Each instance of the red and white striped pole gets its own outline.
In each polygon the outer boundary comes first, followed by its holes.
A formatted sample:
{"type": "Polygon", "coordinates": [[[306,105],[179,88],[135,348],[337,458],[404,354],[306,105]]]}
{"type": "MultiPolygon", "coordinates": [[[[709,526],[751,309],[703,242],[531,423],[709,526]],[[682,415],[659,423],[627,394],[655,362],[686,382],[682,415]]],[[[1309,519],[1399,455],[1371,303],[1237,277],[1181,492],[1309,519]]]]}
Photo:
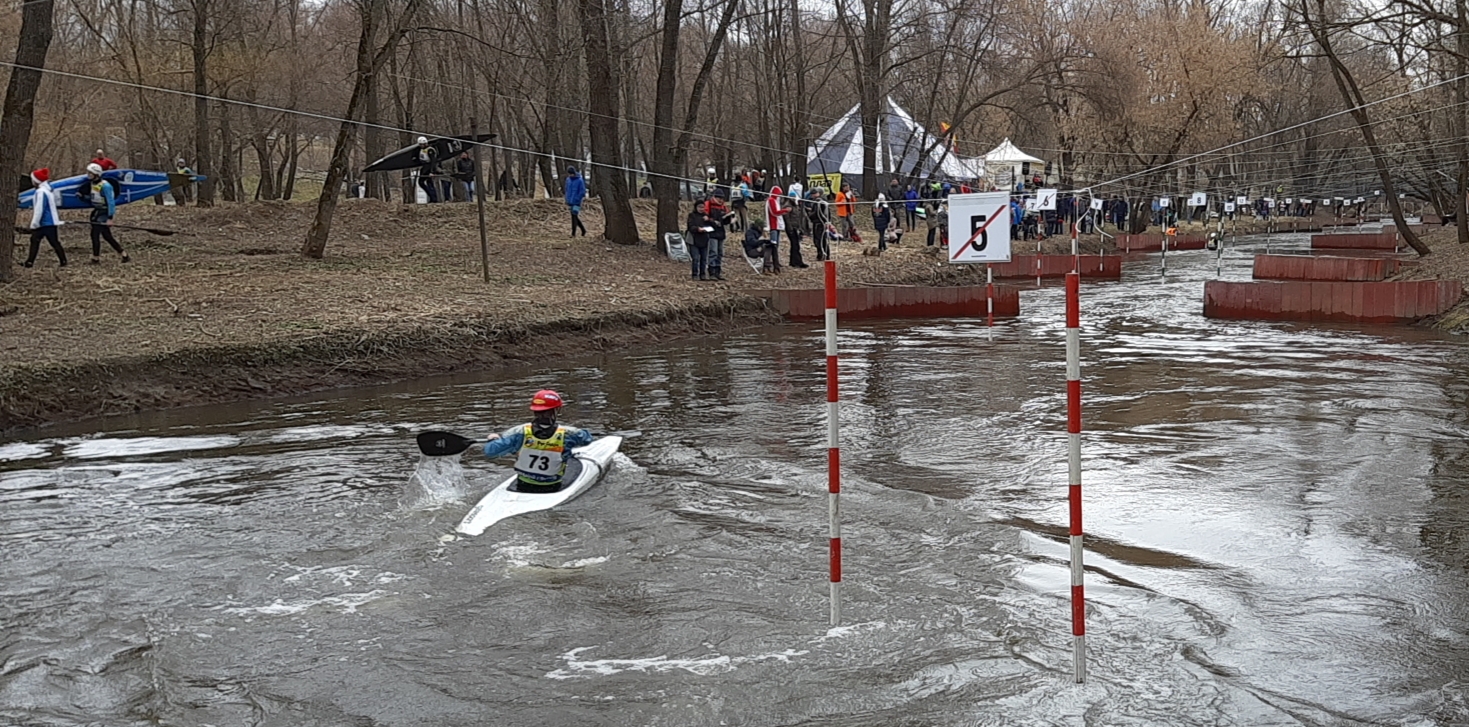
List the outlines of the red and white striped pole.
{"type": "Polygon", "coordinates": [[[824,270],[827,401],[828,417],[828,484],[830,563],[830,622],[834,627],[841,622],[841,568],[840,487],[839,410],[837,328],[837,274],[835,262],[827,259],[824,270]]]}
{"type": "Polygon", "coordinates": [[[1069,489],[1070,528],[1069,532],[1072,609],[1072,628],[1074,639],[1073,664],[1075,683],[1085,683],[1085,612],[1080,447],[1081,419],[1081,396],[1079,322],[1079,272],[1072,272],[1066,276],[1066,322],[1069,489]]]}
{"type": "Polygon", "coordinates": [[[994,292],[992,269],[990,263],[985,263],[986,277],[986,294],[987,326],[992,328],[994,320],[993,310],[994,292]]]}

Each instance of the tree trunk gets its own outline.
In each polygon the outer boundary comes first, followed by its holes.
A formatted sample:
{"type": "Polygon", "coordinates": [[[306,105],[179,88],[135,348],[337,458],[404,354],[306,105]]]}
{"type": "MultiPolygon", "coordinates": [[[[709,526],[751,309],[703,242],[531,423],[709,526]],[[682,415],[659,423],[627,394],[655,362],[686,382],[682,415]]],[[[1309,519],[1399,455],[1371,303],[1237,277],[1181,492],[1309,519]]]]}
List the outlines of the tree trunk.
{"type": "Polygon", "coordinates": [[[1407,225],[1391,172],[1366,109],[1366,101],[1350,71],[1337,55],[1325,22],[1326,13],[1325,0],[1301,0],[1300,10],[1311,34],[1330,64],[1333,77],[1341,95],[1360,131],[1371,155],[1400,236],[1420,257],[1430,255],[1431,251],[1407,225]],[[1309,5],[1310,1],[1317,4],[1317,17],[1313,20],[1309,5]]]}
{"type": "Polygon", "coordinates": [[[240,201],[236,194],[238,181],[238,172],[233,161],[234,153],[233,148],[232,129],[228,104],[220,104],[221,117],[220,122],[221,153],[219,171],[219,178],[222,190],[221,195],[225,201],[234,202],[240,201]]]}
{"type": "Polygon", "coordinates": [[[20,178],[24,171],[25,156],[33,127],[34,105],[52,36],[53,0],[24,0],[19,39],[0,118],[0,219],[5,221],[5,230],[0,233],[6,242],[0,258],[0,281],[10,281],[14,276],[13,250],[15,233],[11,222],[16,218],[20,178]]]}
{"type": "Polygon", "coordinates": [[[1456,134],[1457,184],[1453,206],[1456,222],[1458,244],[1469,244],[1469,195],[1469,160],[1469,128],[1463,110],[1465,105],[1469,103],[1469,79],[1464,78],[1469,71],[1469,4],[1464,0],[1455,0],[1456,29],[1456,52],[1454,56],[1455,74],[1459,79],[1454,83],[1456,108],[1450,116],[1452,131],[1456,134]]]}
{"type": "Polygon", "coordinates": [[[357,62],[354,85],[347,109],[339,128],[325,182],[318,203],[318,209],[302,249],[303,256],[318,259],[323,257],[334,213],[339,200],[357,120],[362,111],[371,77],[382,67],[406,30],[406,21],[414,15],[418,0],[409,0],[402,17],[405,22],[388,38],[383,47],[374,52],[376,28],[380,13],[385,13],[386,0],[370,0],[360,7],[362,28],[357,51],[357,62]]]}
{"type": "Polygon", "coordinates": [[[663,251],[664,234],[681,230],[678,181],[675,177],[673,114],[676,90],[680,29],[683,6],[682,0],[664,0],[663,25],[656,86],[651,151],[648,164],[650,180],[657,201],[655,246],[663,251]]]}
{"type": "Polygon", "coordinates": [[[616,61],[611,56],[610,38],[605,0],[577,0],[581,28],[585,44],[589,108],[588,128],[593,159],[592,180],[601,202],[605,223],[604,238],[619,244],[632,245],[639,242],[636,224],[631,207],[618,135],[621,127],[618,93],[620,86],[616,61]]]}
{"type": "Polygon", "coordinates": [[[209,113],[207,72],[209,0],[194,0],[193,27],[191,47],[193,66],[194,103],[195,119],[195,150],[194,170],[205,178],[198,184],[197,203],[201,208],[213,206],[215,180],[212,168],[212,157],[209,130],[209,113]]]}

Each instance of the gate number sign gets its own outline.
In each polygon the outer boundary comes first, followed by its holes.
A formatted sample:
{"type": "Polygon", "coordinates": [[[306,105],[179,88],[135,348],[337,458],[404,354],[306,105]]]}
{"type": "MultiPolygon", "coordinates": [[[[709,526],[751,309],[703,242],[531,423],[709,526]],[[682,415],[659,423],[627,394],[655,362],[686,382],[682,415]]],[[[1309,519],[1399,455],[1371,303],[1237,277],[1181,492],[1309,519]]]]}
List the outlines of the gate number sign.
{"type": "Polygon", "coordinates": [[[1009,196],[1005,191],[954,195],[949,196],[948,253],[949,262],[958,264],[1008,262],[1010,258],[1011,209],[1009,196]]]}

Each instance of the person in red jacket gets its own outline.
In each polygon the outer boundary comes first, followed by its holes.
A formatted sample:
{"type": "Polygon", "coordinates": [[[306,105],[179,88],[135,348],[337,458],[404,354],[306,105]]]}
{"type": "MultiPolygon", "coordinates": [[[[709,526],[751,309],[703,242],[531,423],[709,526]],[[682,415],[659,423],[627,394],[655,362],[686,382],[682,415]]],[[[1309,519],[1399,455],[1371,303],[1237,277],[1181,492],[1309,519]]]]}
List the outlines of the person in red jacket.
{"type": "Polygon", "coordinates": [[[780,242],[780,232],[786,229],[785,215],[789,213],[791,209],[782,205],[782,189],[778,185],[772,187],[766,200],[768,232],[771,243],[776,246],[778,261],[778,246],[780,242]]]}
{"type": "Polygon", "coordinates": [[[104,150],[96,149],[95,158],[91,160],[91,163],[96,164],[101,167],[102,171],[114,170],[118,168],[116,163],[105,155],[104,150]]]}

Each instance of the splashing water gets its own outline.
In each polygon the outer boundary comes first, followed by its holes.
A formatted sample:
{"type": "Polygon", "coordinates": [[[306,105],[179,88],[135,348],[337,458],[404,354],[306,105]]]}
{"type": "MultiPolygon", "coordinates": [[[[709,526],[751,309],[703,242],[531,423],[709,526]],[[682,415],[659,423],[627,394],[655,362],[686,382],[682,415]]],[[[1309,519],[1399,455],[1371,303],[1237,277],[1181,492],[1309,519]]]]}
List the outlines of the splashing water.
{"type": "Polygon", "coordinates": [[[459,456],[437,457],[422,455],[414,472],[410,477],[400,501],[404,509],[429,509],[463,501],[469,488],[459,456]]]}

